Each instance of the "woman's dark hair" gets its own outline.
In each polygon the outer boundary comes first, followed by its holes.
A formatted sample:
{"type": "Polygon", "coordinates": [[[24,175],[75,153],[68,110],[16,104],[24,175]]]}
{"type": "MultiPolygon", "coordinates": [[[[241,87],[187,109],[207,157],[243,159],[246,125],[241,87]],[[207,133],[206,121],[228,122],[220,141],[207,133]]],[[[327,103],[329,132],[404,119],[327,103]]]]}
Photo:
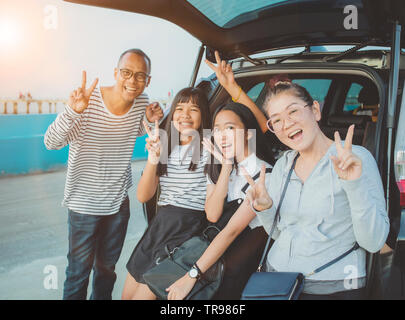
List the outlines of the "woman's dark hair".
{"type": "Polygon", "coordinates": [[[307,104],[312,106],[314,101],[313,99],[307,90],[303,87],[295,83],[283,81],[275,84],[275,86],[271,88],[269,86],[267,95],[264,104],[266,112],[267,112],[268,104],[271,99],[276,96],[285,92],[290,91],[298,98],[302,100],[307,104]]]}
{"type": "MultiPolygon", "coordinates": [[[[271,147],[268,142],[264,135],[256,118],[252,112],[248,108],[241,104],[232,102],[221,107],[217,109],[213,116],[212,127],[214,127],[215,120],[217,115],[222,111],[228,110],[234,112],[240,119],[244,125],[247,135],[247,130],[251,129],[255,129],[256,139],[256,156],[260,159],[270,164],[274,164],[274,156],[271,147]]],[[[222,166],[218,161],[214,162],[214,158],[211,154],[211,161],[207,163],[205,168],[205,172],[209,177],[214,184],[217,183],[222,166]]],[[[233,167],[237,169],[238,165],[235,158],[233,167]]],[[[214,144],[213,137],[210,141],[214,144]]]]}
{"type": "MultiPolygon", "coordinates": [[[[198,130],[199,139],[193,139],[190,146],[193,150],[192,158],[190,163],[189,170],[193,172],[196,168],[202,154],[203,149],[202,145],[203,133],[203,129],[210,129],[210,113],[207,96],[200,88],[188,87],[179,91],[174,98],[172,103],[170,112],[169,112],[164,130],[167,132],[167,143],[163,143],[163,150],[166,149],[163,153],[169,156],[175,146],[179,144],[178,139],[172,139],[172,129],[176,130],[172,125],[173,115],[178,104],[191,102],[199,107],[201,115],[201,124],[198,130]]],[[[167,175],[167,161],[163,162],[165,163],[159,162],[157,170],[157,176],[167,175]]]]}

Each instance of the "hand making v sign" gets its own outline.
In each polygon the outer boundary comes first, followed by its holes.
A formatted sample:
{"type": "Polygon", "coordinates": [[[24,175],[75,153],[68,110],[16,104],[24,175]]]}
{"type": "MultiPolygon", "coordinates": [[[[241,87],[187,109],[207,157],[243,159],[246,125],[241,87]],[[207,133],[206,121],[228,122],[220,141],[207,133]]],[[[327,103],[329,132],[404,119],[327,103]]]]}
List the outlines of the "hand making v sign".
{"type": "Polygon", "coordinates": [[[209,138],[205,137],[204,136],[202,143],[205,149],[214,156],[216,160],[218,160],[220,164],[224,166],[225,165],[233,167],[232,166],[233,161],[230,159],[226,159],[221,151],[217,149],[213,143],[211,142],[209,138]]]}
{"type": "Polygon", "coordinates": [[[214,71],[216,75],[218,80],[223,87],[227,89],[230,86],[235,84],[235,80],[232,68],[230,64],[226,63],[226,61],[220,59],[220,57],[218,51],[215,51],[215,55],[217,66],[216,66],[209,61],[205,59],[205,63],[214,71]]]}
{"type": "Polygon", "coordinates": [[[90,97],[98,82],[98,78],[95,79],[89,89],[86,89],[86,71],[82,71],[82,86],[72,92],[69,97],[68,104],[74,111],[78,113],[82,113],[88,106],[90,97]]]}
{"type": "Polygon", "coordinates": [[[146,148],[148,151],[148,161],[155,165],[159,163],[161,151],[161,146],[159,132],[159,125],[158,120],[155,120],[155,127],[153,133],[152,133],[151,129],[145,121],[143,121],[143,124],[148,135],[148,138],[145,139],[146,143],[146,148]]]}
{"type": "Polygon", "coordinates": [[[246,194],[246,201],[251,204],[256,211],[262,211],[270,208],[273,204],[273,202],[267,191],[265,183],[265,172],[266,170],[265,165],[262,165],[260,173],[259,179],[255,182],[244,167],[240,167],[248,183],[250,184],[251,188],[249,188],[246,194]]]}
{"type": "Polygon", "coordinates": [[[354,131],[354,125],[351,125],[348,130],[345,141],[343,147],[339,133],[336,130],[335,135],[334,134],[337,153],[337,156],[331,156],[331,161],[332,159],[334,165],[334,169],[340,179],[347,180],[355,180],[361,177],[362,171],[362,162],[360,158],[353,154],[352,149],[352,143],[354,131]]]}

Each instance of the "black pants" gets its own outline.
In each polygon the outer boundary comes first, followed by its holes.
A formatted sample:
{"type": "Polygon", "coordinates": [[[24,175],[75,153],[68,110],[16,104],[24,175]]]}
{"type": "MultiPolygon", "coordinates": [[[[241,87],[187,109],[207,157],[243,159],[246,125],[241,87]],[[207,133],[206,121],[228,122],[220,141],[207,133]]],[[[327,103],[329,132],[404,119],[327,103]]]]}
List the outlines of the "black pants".
{"type": "Polygon", "coordinates": [[[111,215],[102,216],[77,213],[68,209],[69,246],[68,259],[68,265],[66,269],[66,279],[64,284],[63,297],[64,300],[84,300],[87,296],[87,289],[91,270],[93,269],[93,284],[91,300],[111,300],[114,284],[116,280],[115,266],[120,256],[126,234],[130,211],[128,196],[123,202],[118,213],[111,215]]]}

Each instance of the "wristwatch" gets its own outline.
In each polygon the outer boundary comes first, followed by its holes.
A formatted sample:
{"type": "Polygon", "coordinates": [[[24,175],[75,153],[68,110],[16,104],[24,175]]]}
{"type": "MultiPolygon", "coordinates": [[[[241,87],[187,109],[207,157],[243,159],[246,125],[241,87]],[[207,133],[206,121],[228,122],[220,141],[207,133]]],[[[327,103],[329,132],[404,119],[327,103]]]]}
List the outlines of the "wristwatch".
{"type": "Polygon", "coordinates": [[[197,265],[198,264],[194,264],[190,270],[189,270],[188,274],[191,278],[196,279],[198,280],[201,276],[201,271],[197,265]]]}

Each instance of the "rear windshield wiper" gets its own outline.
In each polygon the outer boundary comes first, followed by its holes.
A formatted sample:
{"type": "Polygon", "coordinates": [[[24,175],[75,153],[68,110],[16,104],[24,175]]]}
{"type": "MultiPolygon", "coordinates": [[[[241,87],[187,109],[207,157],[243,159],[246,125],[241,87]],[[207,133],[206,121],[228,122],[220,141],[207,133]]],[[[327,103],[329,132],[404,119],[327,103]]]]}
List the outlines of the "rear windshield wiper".
{"type": "Polygon", "coordinates": [[[277,64],[278,64],[283,62],[289,59],[298,57],[304,54],[305,53],[311,52],[310,51],[310,46],[306,46],[304,50],[298,53],[294,54],[293,55],[281,58],[274,63],[277,64]]]}
{"type": "Polygon", "coordinates": [[[255,66],[260,65],[267,64],[267,63],[266,59],[262,59],[252,58],[247,55],[243,53],[239,53],[239,55],[249,62],[255,65],[255,66]]]}
{"type": "Polygon", "coordinates": [[[357,45],[343,52],[333,56],[329,57],[325,57],[323,60],[326,62],[336,62],[349,55],[367,46],[368,46],[374,42],[375,41],[371,40],[365,43],[357,45]]]}

